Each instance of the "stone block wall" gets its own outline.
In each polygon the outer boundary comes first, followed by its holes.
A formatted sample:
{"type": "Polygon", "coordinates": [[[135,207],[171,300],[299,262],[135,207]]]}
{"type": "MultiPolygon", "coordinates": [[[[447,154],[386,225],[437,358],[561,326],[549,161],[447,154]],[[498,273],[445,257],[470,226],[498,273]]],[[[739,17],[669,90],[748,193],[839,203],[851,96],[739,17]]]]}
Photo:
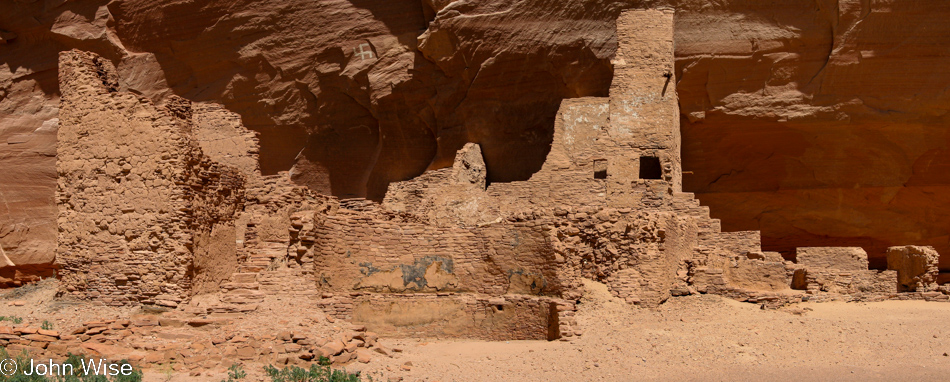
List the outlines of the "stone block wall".
{"type": "Polygon", "coordinates": [[[685,259],[692,255],[692,247],[688,242],[690,236],[695,237],[695,226],[668,213],[659,213],[606,207],[597,209],[555,211],[563,217],[556,221],[551,236],[559,255],[565,259],[563,266],[586,278],[606,283],[614,295],[632,303],[654,306],[669,298],[674,287],[686,281],[678,272],[685,259]]]}
{"type": "Polygon", "coordinates": [[[900,292],[925,292],[937,290],[938,263],[939,255],[933,247],[925,246],[896,246],[888,248],[887,255],[888,269],[896,271],[900,292]]]}
{"type": "Polygon", "coordinates": [[[809,293],[814,295],[826,293],[845,295],[876,294],[886,297],[897,292],[897,271],[876,271],[872,270],[856,271],[848,271],[829,269],[817,270],[806,270],[807,289],[809,293]]]}
{"type": "Polygon", "coordinates": [[[385,220],[341,209],[337,214],[325,216],[321,224],[305,235],[314,245],[313,252],[314,271],[318,287],[325,291],[338,292],[361,291],[381,293],[428,292],[472,292],[494,295],[509,293],[560,295],[561,285],[556,275],[553,250],[546,242],[545,233],[531,222],[518,222],[494,225],[474,230],[434,226],[408,222],[385,220]]]}
{"type": "Polygon", "coordinates": [[[132,93],[118,92],[117,78],[110,62],[91,53],[74,50],[60,53],[60,87],[62,92],[57,165],[59,176],[57,193],[59,236],[56,262],[61,267],[62,291],[82,298],[95,298],[107,304],[147,303],[174,306],[191,296],[197,282],[199,286],[216,277],[216,259],[233,255],[233,250],[223,248],[234,244],[233,222],[244,201],[244,178],[238,171],[207,159],[192,137],[192,110],[189,102],[175,97],[162,108],[132,93]]]}
{"type": "Polygon", "coordinates": [[[669,182],[673,193],[682,191],[682,173],[680,155],[680,138],[678,100],[675,90],[673,24],[674,11],[670,9],[649,9],[622,12],[617,21],[618,50],[614,59],[614,76],[610,90],[610,114],[609,135],[616,141],[635,149],[629,155],[659,157],[663,167],[663,180],[669,182]]]}
{"type": "Polygon", "coordinates": [[[897,292],[897,272],[890,270],[886,271],[868,270],[868,257],[865,251],[859,247],[799,247],[796,254],[797,264],[791,265],[793,288],[806,290],[809,295],[816,296],[819,300],[828,298],[827,295],[851,295],[853,299],[885,298],[897,292]]]}
{"type": "Polygon", "coordinates": [[[800,247],[796,249],[796,262],[807,268],[823,268],[843,270],[857,270],[861,271],[868,270],[868,257],[866,252],[861,247],[800,247]]]}
{"type": "Polygon", "coordinates": [[[654,306],[670,297],[673,288],[687,284],[684,260],[691,258],[696,236],[695,225],[691,220],[668,213],[653,213],[628,209],[567,207],[562,209],[525,211],[501,222],[472,229],[440,227],[408,221],[389,220],[341,208],[335,213],[296,217],[295,226],[300,228],[294,235],[302,245],[298,247],[313,264],[318,289],[330,293],[478,293],[491,296],[512,295],[543,295],[575,299],[580,297],[580,277],[607,282],[614,294],[631,302],[654,306]]]}
{"type": "Polygon", "coordinates": [[[203,103],[193,105],[193,114],[194,138],[200,146],[203,153],[213,161],[235,168],[245,176],[248,189],[261,188],[263,180],[259,166],[259,141],[256,133],[243,126],[240,115],[227,110],[222,105],[203,103]]]}
{"type": "Polygon", "coordinates": [[[427,294],[368,294],[354,297],[344,297],[345,303],[336,302],[333,306],[348,308],[337,312],[338,318],[344,318],[390,336],[403,337],[478,338],[489,340],[551,340],[574,335],[576,323],[573,318],[575,307],[573,303],[563,300],[544,297],[517,295],[508,295],[497,297],[474,294],[455,294],[449,295],[427,294]]]}
{"type": "Polygon", "coordinates": [[[485,192],[487,181],[487,171],[479,144],[468,143],[457,153],[453,167],[429,172],[410,180],[391,183],[382,204],[388,210],[411,214],[423,218],[430,224],[447,227],[452,226],[471,227],[493,221],[498,217],[498,211],[492,209],[485,192]]]}

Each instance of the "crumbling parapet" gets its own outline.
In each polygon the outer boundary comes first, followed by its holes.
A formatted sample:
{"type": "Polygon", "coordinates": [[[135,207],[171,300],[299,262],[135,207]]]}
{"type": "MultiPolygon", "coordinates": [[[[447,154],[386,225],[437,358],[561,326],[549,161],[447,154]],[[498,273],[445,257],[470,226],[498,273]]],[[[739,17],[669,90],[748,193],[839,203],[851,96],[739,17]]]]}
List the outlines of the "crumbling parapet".
{"type": "Polygon", "coordinates": [[[818,300],[844,295],[851,296],[848,298],[863,300],[886,299],[897,292],[897,274],[893,271],[881,271],[868,269],[868,255],[861,247],[798,247],[796,253],[797,263],[786,265],[792,276],[792,288],[805,291],[818,300]]]}
{"type": "Polygon", "coordinates": [[[187,299],[205,283],[215,283],[215,270],[234,250],[233,222],[244,201],[244,177],[236,170],[214,162],[204,156],[193,138],[190,102],[172,97],[165,107],[158,107],[148,100],[131,93],[119,92],[117,77],[111,62],[91,53],[74,50],[60,54],[60,87],[62,94],[57,149],[59,231],[56,263],[61,267],[62,292],[83,298],[95,298],[104,303],[114,305],[141,303],[174,306],[187,299]]]}
{"type": "Polygon", "coordinates": [[[939,255],[933,247],[925,246],[895,246],[887,249],[887,268],[896,271],[899,291],[904,292],[927,292],[936,290],[938,286],[937,281],[939,270],[938,265],[939,255]]]}
{"type": "Polygon", "coordinates": [[[796,249],[796,262],[807,268],[816,269],[834,269],[844,271],[864,271],[868,270],[868,256],[864,249],[859,247],[800,247],[796,249]]]}
{"type": "Polygon", "coordinates": [[[485,191],[487,183],[487,170],[480,146],[474,143],[469,143],[457,152],[454,163],[452,167],[429,172],[408,181],[391,183],[383,201],[382,206],[390,210],[414,215],[424,219],[430,224],[446,227],[473,227],[495,221],[499,216],[498,211],[493,209],[491,201],[485,191]]]}
{"type": "Polygon", "coordinates": [[[243,126],[240,115],[225,109],[222,105],[216,104],[203,103],[193,105],[193,136],[201,148],[203,154],[215,162],[229,166],[236,169],[245,176],[248,190],[263,188],[263,177],[260,172],[259,159],[259,140],[256,133],[243,126]]]}

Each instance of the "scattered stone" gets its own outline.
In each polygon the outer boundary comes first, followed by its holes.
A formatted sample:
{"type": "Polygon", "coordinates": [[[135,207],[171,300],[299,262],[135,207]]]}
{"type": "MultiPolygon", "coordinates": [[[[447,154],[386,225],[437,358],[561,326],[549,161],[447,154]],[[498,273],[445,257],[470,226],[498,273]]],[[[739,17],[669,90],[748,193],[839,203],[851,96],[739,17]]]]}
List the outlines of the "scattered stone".
{"type": "Polygon", "coordinates": [[[356,350],[356,358],[358,362],[363,363],[368,363],[370,362],[372,358],[372,354],[369,350],[361,348],[356,350]]]}

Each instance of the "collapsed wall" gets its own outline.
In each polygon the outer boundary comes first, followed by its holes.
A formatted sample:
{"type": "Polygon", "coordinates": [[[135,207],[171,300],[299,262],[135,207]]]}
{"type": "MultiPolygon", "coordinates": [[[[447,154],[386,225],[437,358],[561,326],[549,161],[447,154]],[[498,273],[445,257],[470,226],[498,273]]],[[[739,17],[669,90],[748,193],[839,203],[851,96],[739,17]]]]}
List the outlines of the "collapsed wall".
{"type": "Polygon", "coordinates": [[[868,269],[868,254],[861,247],[799,247],[797,251],[797,264],[792,267],[792,288],[806,290],[812,295],[833,294],[851,295],[857,298],[869,295],[876,296],[893,294],[897,292],[897,272],[893,270],[878,271],[868,269]]]}
{"type": "Polygon", "coordinates": [[[924,292],[935,291],[938,287],[937,283],[939,255],[934,248],[925,246],[895,246],[888,248],[887,255],[888,269],[896,270],[898,289],[903,292],[914,292],[919,291],[924,292]]]}
{"type": "Polygon", "coordinates": [[[234,221],[244,202],[244,176],[233,168],[211,161],[194,141],[191,104],[177,97],[162,108],[133,93],[119,91],[115,69],[109,61],[91,53],[74,50],[61,53],[59,66],[62,97],[57,148],[59,178],[57,192],[59,234],[56,261],[59,266],[62,292],[82,298],[93,298],[111,305],[141,303],[174,306],[213,281],[221,260],[234,256],[234,221]]]}

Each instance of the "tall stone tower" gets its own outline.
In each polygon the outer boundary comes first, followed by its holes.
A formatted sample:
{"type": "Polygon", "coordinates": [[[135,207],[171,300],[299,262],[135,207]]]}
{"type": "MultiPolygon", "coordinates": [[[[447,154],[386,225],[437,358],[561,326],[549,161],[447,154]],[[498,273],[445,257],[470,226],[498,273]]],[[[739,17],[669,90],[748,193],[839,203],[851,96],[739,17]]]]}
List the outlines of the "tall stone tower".
{"type": "Polygon", "coordinates": [[[57,148],[57,169],[58,173],[57,204],[59,208],[57,262],[60,268],[61,292],[114,305],[141,303],[174,306],[191,296],[194,283],[216,274],[215,267],[234,261],[234,218],[242,208],[244,197],[244,177],[236,170],[209,160],[191,137],[191,103],[175,97],[164,107],[158,107],[148,100],[129,92],[121,92],[115,70],[110,62],[92,53],[74,50],[60,53],[59,73],[62,98],[57,148]]]}
{"type": "Polygon", "coordinates": [[[610,121],[607,133],[617,151],[611,150],[615,159],[608,163],[608,192],[611,206],[637,205],[642,199],[638,185],[669,195],[682,192],[682,179],[678,103],[674,74],[673,10],[643,10],[622,13],[617,22],[617,30],[619,47],[614,62],[614,77],[610,90],[610,121]]]}

